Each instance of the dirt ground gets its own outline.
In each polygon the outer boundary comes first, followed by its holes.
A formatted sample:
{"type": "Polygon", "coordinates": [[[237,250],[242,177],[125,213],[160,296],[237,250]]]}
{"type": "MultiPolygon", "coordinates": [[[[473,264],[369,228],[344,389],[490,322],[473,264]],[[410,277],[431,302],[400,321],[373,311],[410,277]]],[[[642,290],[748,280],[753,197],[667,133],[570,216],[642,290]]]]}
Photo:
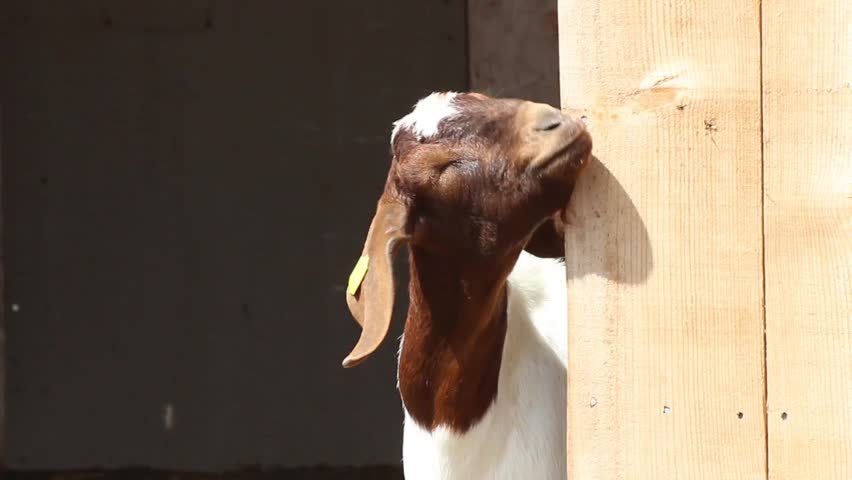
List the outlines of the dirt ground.
{"type": "Polygon", "coordinates": [[[176,472],[145,469],[130,469],[101,471],[97,470],[65,472],[37,471],[18,472],[14,471],[0,472],[0,478],[11,480],[280,480],[404,480],[401,467],[354,467],[348,468],[312,467],[308,468],[268,470],[246,470],[234,472],[213,473],[176,472]]]}

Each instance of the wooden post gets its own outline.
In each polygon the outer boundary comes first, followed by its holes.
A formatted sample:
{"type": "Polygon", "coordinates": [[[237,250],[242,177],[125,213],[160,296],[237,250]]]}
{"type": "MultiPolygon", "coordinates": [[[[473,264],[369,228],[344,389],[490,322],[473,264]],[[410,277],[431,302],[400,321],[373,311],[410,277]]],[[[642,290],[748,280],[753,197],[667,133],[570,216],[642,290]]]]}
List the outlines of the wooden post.
{"type": "Polygon", "coordinates": [[[797,1],[774,0],[763,2],[763,67],[766,267],[769,465],[770,479],[852,479],[852,62],[852,2],[845,0],[797,1]]]}
{"type": "Polygon", "coordinates": [[[597,159],[575,190],[573,217],[566,233],[566,261],[569,272],[569,327],[568,466],[571,479],[763,479],[766,475],[762,217],[760,3],[735,0],[668,2],[653,0],[559,0],[562,106],[589,116],[597,159]]]}

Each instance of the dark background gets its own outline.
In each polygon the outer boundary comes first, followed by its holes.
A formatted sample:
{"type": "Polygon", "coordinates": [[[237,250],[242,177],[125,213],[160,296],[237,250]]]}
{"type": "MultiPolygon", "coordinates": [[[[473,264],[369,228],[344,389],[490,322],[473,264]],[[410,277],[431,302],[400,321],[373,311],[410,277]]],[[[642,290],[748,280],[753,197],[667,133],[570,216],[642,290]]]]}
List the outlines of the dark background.
{"type": "Polygon", "coordinates": [[[380,352],[354,371],[339,366],[360,333],[345,306],[343,288],[359,253],[387,170],[390,123],[408,111],[415,100],[432,90],[467,89],[465,2],[460,0],[258,1],[0,1],[0,108],[2,135],[6,328],[7,338],[6,466],[16,470],[141,466],[163,469],[216,470],[264,466],[400,464],[402,413],[395,387],[395,353],[402,324],[399,317],[380,352]]]}

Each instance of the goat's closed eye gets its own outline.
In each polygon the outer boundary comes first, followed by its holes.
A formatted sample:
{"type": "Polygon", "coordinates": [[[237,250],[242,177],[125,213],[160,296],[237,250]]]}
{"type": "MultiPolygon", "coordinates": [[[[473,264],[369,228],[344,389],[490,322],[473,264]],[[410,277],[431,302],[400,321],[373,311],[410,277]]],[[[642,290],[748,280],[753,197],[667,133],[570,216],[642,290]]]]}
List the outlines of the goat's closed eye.
{"type": "Polygon", "coordinates": [[[438,167],[440,173],[444,173],[447,170],[452,167],[456,167],[463,161],[459,159],[455,159],[442,164],[438,167]]]}
{"type": "Polygon", "coordinates": [[[439,167],[440,174],[446,171],[451,168],[458,168],[467,166],[471,164],[472,160],[464,158],[457,158],[443,164],[439,167]]]}

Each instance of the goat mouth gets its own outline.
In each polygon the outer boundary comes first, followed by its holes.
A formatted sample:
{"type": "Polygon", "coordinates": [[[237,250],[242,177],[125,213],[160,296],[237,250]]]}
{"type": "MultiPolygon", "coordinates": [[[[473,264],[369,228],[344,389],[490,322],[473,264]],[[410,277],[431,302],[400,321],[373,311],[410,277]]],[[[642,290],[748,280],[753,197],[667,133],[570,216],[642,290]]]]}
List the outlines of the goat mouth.
{"type": "Polygon", "coordinates": [[[547,157],[542,160],[537,162],[534,166],[535,171],[542,172],[549,169],[554,166],[567,164],[571,167],[578,168],[586,161],[590,154],[592,149],[592,139],[590,134],[584,129],[573,139],[560,147],[547,157]]]}

